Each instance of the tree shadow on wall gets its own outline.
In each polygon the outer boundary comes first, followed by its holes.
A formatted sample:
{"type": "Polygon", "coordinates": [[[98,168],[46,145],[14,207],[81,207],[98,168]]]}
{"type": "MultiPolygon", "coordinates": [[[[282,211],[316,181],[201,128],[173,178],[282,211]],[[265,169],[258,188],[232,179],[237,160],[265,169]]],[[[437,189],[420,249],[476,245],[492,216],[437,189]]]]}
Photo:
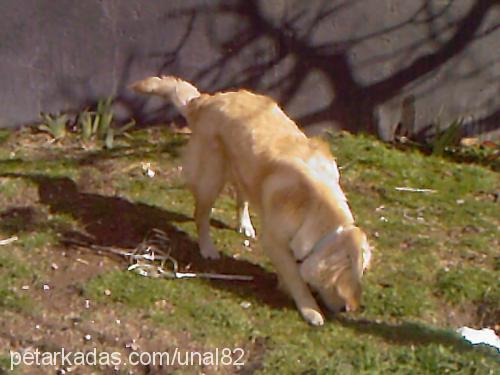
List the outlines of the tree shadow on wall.
{"type": "MultiPolygon", "coordinates": [[[[326,105],[296,119],[303,126],[325,121],[338,123],[340,127],[355,132],[362,131],[377,133],[377,107],[400,94],[405,88],[423,78],[428,78],[438,72],[439,68],[464,51],[471,43],[496,31],[499,25],[482,30],[483,22],[491,9],[498,3],[494,0],[476,0],[462,18],[458,20],[452,16],[452,1],[439,5],[431,0],[422,1],[417,9],[403,21],[366,34],[339,39],[333,34],[330,40],[317,42],[318,30],[336,30],[331,26],[351,8],[361,1],[328,1],[287,3],[278,17],[269,15],[262,2],[255,0],[224,0],[177,9],[166,14],[165,20],[185,18],[185,31],[173,50],[163,53],[164,60],[157,72],[168,74],[171,66],[176,63],[176,57],[195,35],[194,26],[198,19],[205,19],[206,34],[213,49],[221,56],[199,69],[191,79],[203,88],[213,90],[244,87],[265,92],[276,92],[280,103],[285,106],[297,97],[300,89],[313,72],[321,73],[333,93],[337,93],[326,105]],[[373,83],[362,83],[356,76],[352,61],[353,50],[362,44],[371,43],[377,38],[387,38],[409,26],[425,27],[426,32],[402,48],[383,54],[374,56],[361,63],[368,64],[392,60],[397,62],[398,69],[373,83]],[[219,26],[226,19],[232,19],[234,28],[224,27],[224,33],[218,32],[219,26]],[[428,53],[429,45],[435,46],[432,51],[428,53]]],[[[497,117],[488,116],[475,122],[475,128],[485,132],[497,128],[497,117]]],[[[476,75],[487,66],[474,69],[476,75]]],[[[361,21],[352,30],[362,26],[361,21]]]]}

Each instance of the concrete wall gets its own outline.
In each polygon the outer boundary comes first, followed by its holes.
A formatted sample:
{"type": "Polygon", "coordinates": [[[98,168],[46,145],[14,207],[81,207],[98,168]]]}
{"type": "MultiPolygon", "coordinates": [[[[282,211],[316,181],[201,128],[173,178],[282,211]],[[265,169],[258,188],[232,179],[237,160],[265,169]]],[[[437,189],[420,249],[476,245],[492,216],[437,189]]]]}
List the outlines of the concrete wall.
{"type": "Polygon", "coordinates": [[[76,111],[102,97],[114,95],[121,113],[150,123],[166,116],[166,106],[158,100],[140,98],[126,90],[127,83],[151,74],[175,74],[189,79],[205,90],[246,87],[274,96],[302,126],[324,125],[359,130],[378,131],[384,138],[390,138],[397,123],[402,123],[405,131],[424,134],[427,126],[438,121],[446,123],[461,117],[466,119],[465,133],[471,134],[495,131],[500,127],[500,7],[496,0],[261,0],[171,0],[167,1],[139,0],[0,0],[0,126],[13,126],[36,121],[39,112],[76,111]]]}

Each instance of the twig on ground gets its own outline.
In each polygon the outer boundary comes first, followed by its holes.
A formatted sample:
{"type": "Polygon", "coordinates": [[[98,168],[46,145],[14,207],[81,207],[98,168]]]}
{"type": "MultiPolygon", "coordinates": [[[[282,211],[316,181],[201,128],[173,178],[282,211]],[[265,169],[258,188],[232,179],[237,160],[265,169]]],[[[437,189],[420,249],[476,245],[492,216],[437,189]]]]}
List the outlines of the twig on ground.
{"type": "Polygon", "coordinates": [[[395,187],[394,189],[398,191],[414,192],[429,193],[433,193],[437,192],[436,190],[432,189],[419,188],[403,187],[395,187]]]}
{"type": "Polygon", "coordinates": [[[79,258],[77,258],[76,261],[83,264],[88,265],[89,265],[89,262],[83,259],[79,258]]]}
{"type": "Polygon", "coordinates": [[[170,241],[166,233],[158,229],[152,229],[141,243],[134,249],[130,251],[114,247],[93,245],[76,240],[70,239],[64,241],[69,244],[84,247],[89,247],[95,250],[107,252],[127,258],[129,262],[128,270],[133,271],[142,276],[157,278],[161,277],[173,279],[194,278],[198,278],[239,281],[252,281],[254,276],[211,273],[180,272],[177,260],[170,256],[170,241]]]}
{"type": "Polygon", "coordinates": [[[8,245],[9,244],[14,242],[18,240],[18,238],[17,236],[13,236],[11,237],[6,239],[0,240],[0,246],[8,245]]]}

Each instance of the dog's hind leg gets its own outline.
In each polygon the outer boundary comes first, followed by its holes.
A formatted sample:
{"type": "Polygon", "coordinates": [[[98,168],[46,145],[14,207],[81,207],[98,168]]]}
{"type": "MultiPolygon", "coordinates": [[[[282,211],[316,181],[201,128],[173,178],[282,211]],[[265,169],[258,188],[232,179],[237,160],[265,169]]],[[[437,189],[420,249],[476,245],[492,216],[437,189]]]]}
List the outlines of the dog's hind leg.
{"type": "Polygon", "coordinates": [[[203,149],[193,137],[187,147],[184,159],[184,173],[187,184],[195,199],[195,209],[194,216],[198,234],[198,242],[201,254],[204,258],[217,259],[221,256],[212,241],[210,234],[210,215],[212,207],[216,199],[224,185],[226,176],[223,156],[217,146],[213,145],[209,150],[203,149]]]}
{"type": "Polygon", "coordinates": [[[324,318],[319,307],[305,282],[301,277],[297,263],[291,251],[286,243],[280,243],[281,241],[272,236],[271,231],[265,229],[266,225],[262,225],[263,230],[261,237],[263,245],[266,251],[277,271],[279,279],[282,283],[287,292],[289,292],[296,304],[298,309],[305,320],[316,327],[324,324],[324,318]]]}
{"type": "Polygon", "coordinates": [[[255,238],[256,236],[255,230],[252,224],[249,212],[249,204],[246,200],[245,201],[239,188],[236,188],[237,214],[239,222],[238,232],[244,234],[246,237],[255,238]]]}

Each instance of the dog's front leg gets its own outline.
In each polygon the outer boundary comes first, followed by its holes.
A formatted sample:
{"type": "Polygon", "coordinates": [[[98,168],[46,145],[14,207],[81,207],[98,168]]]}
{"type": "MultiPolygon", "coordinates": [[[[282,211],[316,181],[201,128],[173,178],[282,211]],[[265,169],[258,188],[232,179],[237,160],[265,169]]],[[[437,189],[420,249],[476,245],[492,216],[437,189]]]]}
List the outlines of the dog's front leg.
{"type": "Polygon", "coordinates": [[[324,318],[316,302],[307,285],[301,277],[297,263],[287,245],[281,241],[276,240],[269,231],[262,232],[262,242],[266,252],[270,258],[277,271],[279,278],[288,292],[290,293],[296,304],[298,309],[305,320],[311,324],[316,326],[320,326],[324,324],[324,318]]]}
{"type": "Polygon", "coordinates": [[[256,236],[255,230],[252,224],[249,212],[249,204],[246,200],[245,202],[244,200],[242,209],[240,209],[239,232],[244,234],[247,237],[251,238],[255,238],[256,236]]]}

